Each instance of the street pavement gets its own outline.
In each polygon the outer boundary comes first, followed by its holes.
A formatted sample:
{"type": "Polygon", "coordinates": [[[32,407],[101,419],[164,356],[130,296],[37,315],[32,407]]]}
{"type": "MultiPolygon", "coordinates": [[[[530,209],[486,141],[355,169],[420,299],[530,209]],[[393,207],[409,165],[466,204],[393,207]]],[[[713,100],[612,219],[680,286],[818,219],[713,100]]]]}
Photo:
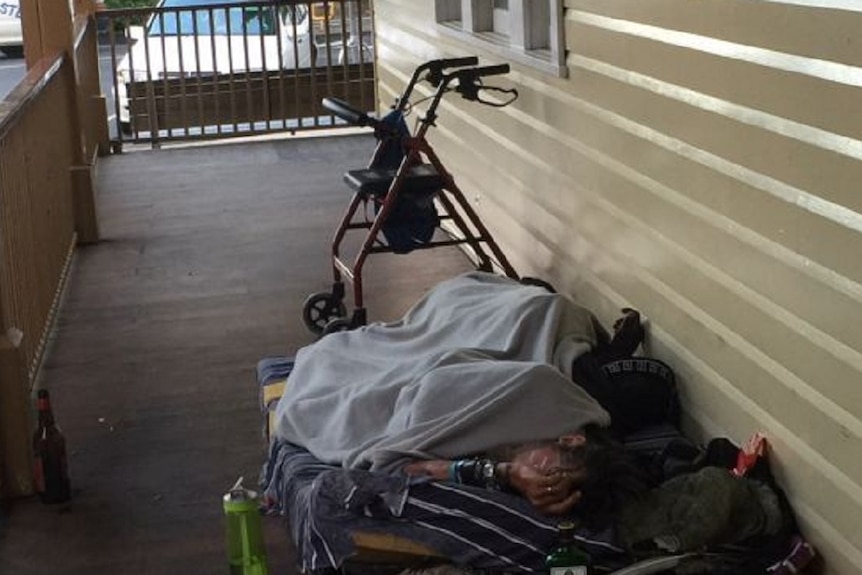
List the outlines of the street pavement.
{"type": "Polygon", "coordinates": [[[24,76],[26,72],[25,60],[22,58],[9,58],[0,51],[0,99],[4,98],[20,81],[24,76]]]}

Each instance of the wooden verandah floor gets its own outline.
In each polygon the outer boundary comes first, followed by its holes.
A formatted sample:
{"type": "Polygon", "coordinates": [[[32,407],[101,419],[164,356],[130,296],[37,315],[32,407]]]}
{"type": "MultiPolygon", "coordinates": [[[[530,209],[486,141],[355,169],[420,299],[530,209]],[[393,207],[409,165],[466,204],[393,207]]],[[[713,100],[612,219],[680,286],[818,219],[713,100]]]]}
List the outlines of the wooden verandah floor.
{"type": "MultiPolygon", "coordinates": [[[[242,474],[254,486],[265,454],[254,371],[256,362],[264,356],[290,354],[315,339],[300,320],[304,297],[331,286],[330,239],[350,196],[340,177],[344,170],[365,166],[374,142],[368,135],[349,135],[131,152],[102,159],[98,169],[98,204],[103,242],[79,250],[38,384],[51,391],[56,415],[67,437],[74,494],[72,505],[64,511],[44,507],[36,500],[16,500],[0,528],[0,574],[226,574],[222,493],[242,474]]],[[[370,257],[364,273],[370,321],[394,319],[436,282],[471,267],[455,247],[394,256],[388,254],[370,257]]],[[[271,573],[296,572],[287,532],[279,520],[264,519],[271,573]]]]}

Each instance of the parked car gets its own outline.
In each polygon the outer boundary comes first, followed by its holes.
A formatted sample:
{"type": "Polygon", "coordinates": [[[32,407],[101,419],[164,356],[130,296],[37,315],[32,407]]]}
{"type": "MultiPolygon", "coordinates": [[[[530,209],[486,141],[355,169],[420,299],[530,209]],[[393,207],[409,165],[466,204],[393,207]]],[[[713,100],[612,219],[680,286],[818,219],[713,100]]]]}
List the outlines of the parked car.
{"type": "Polygon", "coordinates": [[[162,0],[157,7],[183,10],[154,12],[143,27],[131,27],[130,32],[131,46],[117,66],[118,83],[117,94],[120,105],[120,123],[126,131],[129,126],[127,83],[133,81],[153,81],[183,77],[191,78],[224,74],[299,68],[310,66],[313,47],[310,39],[308,9],[303,5],[288,5],[279,7],[260,5],[241,6],[243,0],[162,0]]]}
{"type": "Polygon", "coordinates": [[[23,56],[23,42],[20,7],[18,0],[0,0],[0,49],[9,57],[19,57],[23,56]]]}

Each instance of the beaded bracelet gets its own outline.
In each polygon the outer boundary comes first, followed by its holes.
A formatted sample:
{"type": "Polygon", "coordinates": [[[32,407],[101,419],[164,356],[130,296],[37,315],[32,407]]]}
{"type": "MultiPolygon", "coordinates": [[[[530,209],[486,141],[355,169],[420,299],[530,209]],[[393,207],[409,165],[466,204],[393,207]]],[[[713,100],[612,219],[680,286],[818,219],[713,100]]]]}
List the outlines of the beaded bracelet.
{"type": "Polygon", "coordinates": [[[453,482],[467,485],[480,486],[498,490],[504,487],[497,474],[497,463],[489,459],[472,459],[470,460],[456,460],[451,462],[449,466],[449,480],[453,482]]]}
{"type": "Polygon", "coordinates": [[[449,466],[448,474],[450,482],[460,483],[462,482],[460,476],[460,469],[464,463],[464,460],[453,460],[449,466]]]}

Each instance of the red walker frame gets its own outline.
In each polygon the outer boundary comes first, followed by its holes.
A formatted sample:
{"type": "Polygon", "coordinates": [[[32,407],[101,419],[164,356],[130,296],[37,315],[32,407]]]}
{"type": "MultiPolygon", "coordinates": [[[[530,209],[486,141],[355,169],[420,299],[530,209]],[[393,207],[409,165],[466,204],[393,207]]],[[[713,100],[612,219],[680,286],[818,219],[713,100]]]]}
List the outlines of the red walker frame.
{"type": "MultiPolygon", "coordinates": [[[[439,208],[437,212],[440,219],[451,221],[458,234],[442,240],[432,239],[412,249],[429,249],[468,243],[478,261],[477,269],[493,272],[495,264],[509,277],[518,280],[518,275],[425,137],[430,127],[435,125],[436,110],[445,93],[454,90],[466,99],[497,106],[507,105],[518,96],[514,90],[491,89],[514,94],[514,98],[502,104],[487,102],[478,96],[479,91],[486,88],[481,83],[482,77],[509,73],[509,65],[477,67],[478,59],[473,57],[427,61],[415,70],[403,94],[396,102],[396,110],[403,113],[413,89],[420,79],[431,83],[435,88],[431,101],[412,136],[403,139],[404,157],[396,171],[371,167],[346,172],[344,180],[355,192],[334,236],[331,249],[334,281],[332,291],[312,294],[306,301],[303,310],[303,318],[308,328],[319,335],[353,328],[367,324],[367,314],[364,306],[362,271],[365,261],[370,254],[396,251],[379,237],[400,193],[410,193],[411,184],[435,188],[439,208]],[[367,229],[367,235],[351,265],[340,256],[340,247],[348,230],[367,229]],[[353,219],[361,206],[369,200],[374,200],[379,206],[373,221],[353,219]],[[343,300],[345,295],[344,279],[353,283],[354,311],[348,320],[343,300]],[[448,68],[459,68],[449,73],[443,73],[448,68]]],[[[336,116],[354,125],[373,127],[378,134],[391,129],[378,120],[335,98],[324,98],[323,105],[336,116]]],[[[383,149],[385,137],[380,138],[369,166],[374,166],[383,149]]]]}

